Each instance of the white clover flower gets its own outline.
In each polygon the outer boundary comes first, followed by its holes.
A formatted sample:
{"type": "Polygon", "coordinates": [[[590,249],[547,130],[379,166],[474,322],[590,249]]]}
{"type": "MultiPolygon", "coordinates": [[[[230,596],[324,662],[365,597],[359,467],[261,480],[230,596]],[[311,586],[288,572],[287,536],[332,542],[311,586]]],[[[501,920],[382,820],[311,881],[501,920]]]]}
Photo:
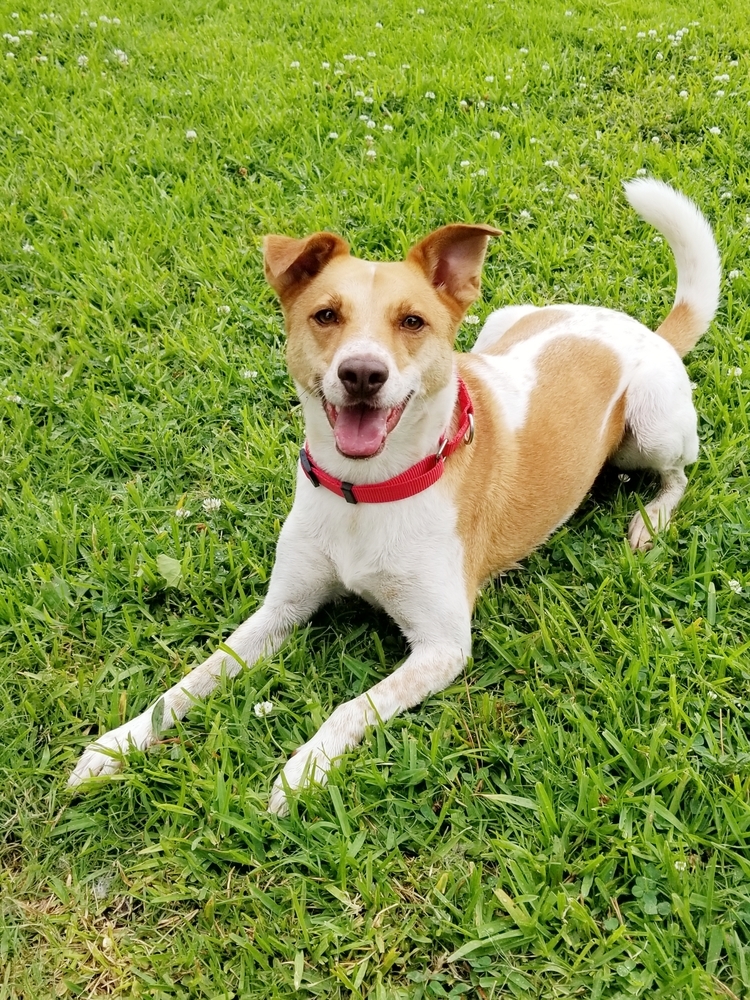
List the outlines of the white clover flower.
{"type": "Polygon", "coordinates": [[[644,168],[639,168],[636,172],[637,176],[643,176],[647,175],[647,170],[644,168]]]}
{"type": "Polygon", "coordinates": [[[376,22],[375,27],[377,29],[381,29],[383,28],[383,24],[380,22],[376,22]]]}
{"type": "Polygon", "coordinates": [[[18,19],[19,17],[19,13],[17,12],[13,12],[12,11],[11,16],[14,19],[18,19]]]}
{"type": "Polygon", "coordinates": [[[677,79],[676,78],[675,74],[670,74],[668,78],[669,82],[673,82],[677,79]]]}
{"type": "Polygon", "coordinates": [[[657,31],[654,29],[650,29],[648,32],[648,36],[654,39],[657,35],[657,31]]]}
{"type": "Polygon", "coordinates": [[[714,126],[709,128],[709,133],[715,135],[720,135],[721,131],[720,127],[716,126],[714,126]]]}
{"type": "Polygon", "coordinates": [[[393,126],[387,123],[382,126],[383,130],[384,131],[388,132],[392,132],[393,130],[393,126]]]}
{"type": "Polygon", "coordinates": [[[713,77],[714,82],[729,82],[730,78],[729,74],[720,74],[713,77]]]}
{"type": "Polygon", "coordinates": [[[178,519],[186,519],[190,517],[192,513],[189,509],[182,507],[184,508],[177,508],[174,513],[174,516],[178,519]]]}
{"type": "Polygon", "coordinates": [[[545,72],[550,70],[550,66],[549,64],[545,62],[546,63],[542,63],[541,67],[542,71],[546,71],[545,72]]]}
{"type": "Polygon", "coordinates": [[[354,54],[346,54],[342,57],[345,61],[352,62],[356,60],[358,55],[354,54]]]}
{"type": "Polygon", "coordinates": [[[508,82],[512,82],[512,78],[511,74],[507,74],[504,79],[508,82]]]}
{"type": "Polygon", "coordinates": [[[434,100],[436,95],[435,94],[435,93],[431,91],[427,91],[425,94],[425,98],[432,100],[434,100]]]}
{"type": "Polygon", "coordinates": [[[734,269],[729,272],[727,276],[730,281],[733,281],[740,277],[741,273],[739,269],[734,269]]]}
{"type": "Polygon", "coordinates": [[[84,68],[88,67],[89,60],[87,55],[82,54],[77,57],[77,63],[79,67],[84,68]]]}
{"type": "Polygon", "coordinates": [[[377,153],[375,149],[370,148],[366,150],[366,156],[373,159],[376,157],[377,153]]]}
{"type": "Polygon", "coordinates": [[[483,176],[481,177],[487,176],[487,170],[483,168],[479,168],[476,172],[472,173],[472,176],[483,176]]]}
{"type": "Polygon", "coordinates": [[[683,99],[687,99],[689,95],[687,90],[683,90],[679,92],[679,97],[683,99]]]}
{"type": "Polygon", "coordinates": [[[25,242],[22,247],[22,250],[27,253],[35,253],[35,247],[29,242],[25,242]]]}
{"type": "Polygon", "coordinates": [[[300,67],[300,62],[297,60],[295,60],[290,63],[290,68],[291,68],[295,69],[300,67]]]}
{"type": "Polygon", "coordinates": [[[410,65],[405,63],[406,64],[401,64],[401,69],[403,70],[407,70],[411,68],[410,65]]]}
{"type": "Polygon", "coordinates": [[[344,71],[344,70],[339,68],[335,68],[334,71],[334,75],[338,76],[339,75],[343,75],[344,71]]]}
{"type": "Polygon", "coordinates": [[[127,54],[122,50],[117,48],[112,51],[114,55],[120,64],[124,66],[127,65],[129,60],[127,54]]]}
{"type": "Polygon", "coordinates": [[[579,196],[578,194],[574,192],[570,192],[567,196],[570,200],[575,201],[579,200],[579,196]]]}
{"type": "Polygon", "coordinates": [[[22,397],[17,394],[10,394],[5,396],[5,401],[20,404],[22,401],[22,397]]]}
{"type": "Polygon", "coordinates": [[[465,318],[465,322],[470,325],[478,325],[480,321],[479,317],[475,315],[467,315],[465,318]]]}
{"type": "Polygon", "coordinates": [[[731,376],[738,377],[742,376],[743,370],[741,367],[729,367],[727,370],[727,374],[731,376]]]}
{"type": "Polygon", "coordinates": [[[660,142],[660,137],[656,136],[652,136],[651,142],[655,144],[659,144],[660,142]]]}
{"type": "Polygon", "coordinates": [[[367,53],[367,57],[370,58],[375,58],[377,57],[377,53],[373,51],[368,51],[367,53]]]}
{"type": "Polygon", "coordinates": [[[220,509],[222,502],[219,498],[212,497],[203,500],[202,505],[203,510],[208,513],[214,512],[220,509]]]}
{"type": "Polygon", "coordinates": [[[118,17],[114,17],[113,19],[112,17],[112,23],[115,25],[120,25],[121,22],[119,18],[118,17]]]}
{"type": "Polygon", "coordinates": [[[485,82],[492,83],[494,82],[494,75],[489,75],[485,76],[485,82]]]}
{"type": "Polygon", "coordinates": [[[544,165],[548,167],[555,168],[559,168],[559,163],[556,159],[551,159],[545,161],[544,165]]]}
{"type": "Polygon", "coordinates": [[[366,122],[366,127],[369,129],[373,129],[377,128],[376,122],[369,118],[366,122]]]}
{"type": "Polygon", "coordinates": [[[267,716],[272,712],[274,707],[272,701],[266,701],[262,702],[259,702],[254,705],[254,714],[259,718],[263,718],[267,716]]]}
{"type": "Polygon", "coordinates": [[[627,31],[627,26],[625,25],[621,25],[620,28],[621,31],[627,31]]]}
{"type": "Polygon", "coordinates": [[[331,131],[330,133],[329,131],[328,138],[331,139],[337,139],[339,138],[339,134],[335,131],[331,131]]]}
{"type": "Polygon", "coordinates": [[[657,235],[652,238],[652,242],[656,244],[662,243],[663,241],[663,237],[659,235],[657,235]]]}
{"type": "Polygon", "coordinates": [[[716,97],[719,98],[725,96],[725,91],[723,90],[717,90],[715,94],[716,97]]]}
{"type": "Polygon", "coordinates": [[[737,595],[741,594],[743,589],[739,581],[735,579],[729,580],[727,585],[730,590],[737,595]]]}
{"type": "Polygon", "coordinates": [[[246,379],[252,379],[257,378],[258,374],[258,370],[245,369],[242,373],[242,377],[246,379]]]}
{"type": "Polygon", "coordinates": [[[45,55],[38,55],[34,57],[35,61],[39,63],[45,63],[48,61],[48,57],[45,55]]]}
{"type": "Polygon", "coordinates": [[[426,11],[422,8],[417,8],[416,13],[420,15],[423,15],[425,12],[426,11]]]}
{"type": "Polygon", "coordinates": [[[364,140],[366,144],[373,145],[374,143],[374,137],[369,133],[365,135],[364,140]]]}
{"type": "Polygon", "coordinates": [[[527,220],[531,219],[531,212],[525,209],[519,212],[519,218],[522,219],[527,220]]]}
{"type": "Polygon", "coordinates": [[[642,39],[646,37],[646,33],[642,31],[638,31],[636,36],[638,39],[642,39]]]}
{"type": "Polygon", "coordinates": [[[217,314],[222,315],[229,315],[231,311],[231,307],[225,304],[217,306],[217,314]]]}
{"type": "Polygon", "coordinates": [[[363,98],[365,96],[364,91],[358,90],[357,89],[354,96],[359,98],[363,98]]]}
{"type": "Polygon", "coordinates": [[[459,107],[465,108],[469,106],[467,101],[463,99],[459,101],[459,107]]]}
{"type": "Polygon", "coordinates": [[[571,10],[566,10],[565,12],[565,16],[568,17],[574,16],[573,15],[573,11],[571,10]]]}
{"type": "Polygon", "coordinates": [[[732,195],[731,191],[725,191],[721,192],[720,197],[723,200],[727,200],[731,199],[732,195]]]}
{"type": "Polygon", "coordinates": [[[321,67],[325,69],[329,69],[330,67],[330,63],[326,61],[325,61],[321,63],[321,67]]]}
{"type": "Polygon", "coordinates": [[[528,54],[529,51],[528,48],[522,47],[518,49],[521,54],[528,54]]]}
{"type": "Polygon", "coordinates": [[[674,867],[676,871],[680,872],[684,872],[687,867],[687,863],[684,861],[678,861],[680,860],[674,862],[674,867]]]}
{"type": "Polygon", "coordinates": [[[370,105],[374,104],[374,98],[370,96],[363,96],[363,103],[370,105]]]}
{"type": "Polygon", "coordinates": [[[365,121],[366,122],[369,118],[369,116],[365,114],[361,114],[359,117],[360,122],[361,121],[365,121]]]}
{"type": "Polygon", "coordinates": [[[713,701],[717,700],[718,696],[716,692],[712,690],[708,690],[708,698],[713,701]]]}
{"type": "Polygon", "coordinates": [[[471,161],[467,160],[464,160],[460,161],[460,165],[463,169],[471,165],[471,161]]]}
{"type": "Polygon", "coordinates": [[[656,61],[662,61],[664,58],[662,51],[658,51],[655,56],[656,61]]]}
{"type": "Polygon", "coordinates": [[[196,141],[197,137],[197,132],[192,129],[187,129],[185,135],[185,139],[190,142],[196,141]]]}
{"type": "Polygon", "coordinates": [[[480,108],[485,108],[486,106],[486,104],[484,100],[480,100],[479,102],[478,100],[477,106],[480,108]]]}

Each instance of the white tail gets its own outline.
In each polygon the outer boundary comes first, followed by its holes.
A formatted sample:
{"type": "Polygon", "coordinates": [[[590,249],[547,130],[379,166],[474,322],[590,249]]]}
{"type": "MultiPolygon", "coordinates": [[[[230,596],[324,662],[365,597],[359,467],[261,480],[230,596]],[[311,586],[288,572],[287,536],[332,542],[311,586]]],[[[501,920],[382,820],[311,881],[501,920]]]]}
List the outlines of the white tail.
{"type": "Polygon", "coordinates": [[[692,201],[666,184],[650,178],[627,181],[624,186],[627,199],[638,214],[663,234],[672,249],[676,262],[678,281],[673,309],[656,331],[672,344],[681,356],[687,353],[707,329],[717,310],[721,275],[720,258],[710,225],[692,201]]]}

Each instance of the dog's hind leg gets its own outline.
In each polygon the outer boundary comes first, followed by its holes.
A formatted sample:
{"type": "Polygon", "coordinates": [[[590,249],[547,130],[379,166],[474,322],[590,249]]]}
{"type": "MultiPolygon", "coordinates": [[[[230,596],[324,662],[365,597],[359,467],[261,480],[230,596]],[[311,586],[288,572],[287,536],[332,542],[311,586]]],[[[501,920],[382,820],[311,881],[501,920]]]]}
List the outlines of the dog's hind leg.
{"type": "Polygon", "coordinates": [[[652,469],[660,474],[661,486],[656,498],[645,506],[646,520],[640,511],[633,516],[628,530],[628,540],[633,551],[646,551],[652,547],[654,534],[667,526],[674,510],[684,493],[687,483],[684,467],[695,461],[698,453],[697,418],[692,403],[687,373],[674,355],[674,365],[660,385],[647,373],[643,383],[629,386],[626,409],[627,433],[610,462],[620,469],[652,469]]]}
{"type": "Polygon", "coordinates": [[[132,747],[143,749],[158,741],[162,732],[184,717],[196,700],[206,697],[215,689],[223,675],[233,677],[246,665],[250,666],[263,656],[273,654],[296,625],[306,622],[316,610],[339,592],[339,584],[333,566],[300,526],[292,511],[281,532],[267,597],[260,609],[235,630],[223,646],[162,695],[154,704],[134,719],[102,735],[84,751],[68,781],[69,786],[77,786],[91,776],[111,774],[120,769],[123,757],[132,747]]]}

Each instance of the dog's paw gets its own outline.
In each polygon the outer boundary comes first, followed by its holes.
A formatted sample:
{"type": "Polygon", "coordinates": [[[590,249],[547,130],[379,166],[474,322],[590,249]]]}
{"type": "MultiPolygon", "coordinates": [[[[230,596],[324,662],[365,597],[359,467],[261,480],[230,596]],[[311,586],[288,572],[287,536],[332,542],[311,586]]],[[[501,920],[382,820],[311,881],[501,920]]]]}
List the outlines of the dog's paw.
{"type": "Polygon", "coordinates": [[[650,550],[653,546],[656,534],[660,532],[669,524],[671,510],[664,505],[656,501],[644,507],[649,522],[644,519],[642,512],[638,511],[631,520],[628,532],[628,541],[633,552],[645,552],[650,550]]]}
{"type": "Polygon", "coordinates": [[[653,546],[654,531],[648,527],[640,511],[639,510],[631,520],[628,532],[628,542],[633,552],[645,552],[650,550],[653,546]]]}
{"type": "Polygon", "coordinates": [[[124,763],[123,757],[131,748],[144,749],[155,740],[149,719],[142,721],[136,720],[103,734],[85,749],[68,780],[68,787],[77,787],[91,777],[111,775],[120,770],[124,763]]]}
{"type": "Polygon", "coordinates": [[[300,748],[290,759],[274,783],[269,800],[268,811],[284,817],[289,814],[289,805],[287,799],[287,789],[290,794],[313,783],[324,785],[333,759],[319,742],[314,738],[300,748]]]}

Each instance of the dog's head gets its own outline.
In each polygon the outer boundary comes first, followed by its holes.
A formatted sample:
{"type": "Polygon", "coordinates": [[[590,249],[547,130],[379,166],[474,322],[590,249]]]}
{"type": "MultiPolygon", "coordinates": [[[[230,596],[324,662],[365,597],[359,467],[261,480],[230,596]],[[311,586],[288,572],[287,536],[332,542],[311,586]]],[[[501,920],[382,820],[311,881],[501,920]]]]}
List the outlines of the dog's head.
{"type": "MultiPolygon", "coordinates": [[[[450,396],[447,417],[455,395],[452,352],[456,331],[465,312],[479,294],[481,271],[489,237],[499,232],[489,226],[455,224],[438,229],[412,248],[403,262],[373,263],[351,257],[347,243],[337,235],[320,232],[299,240],[275,235],[265,237],[265,275],[281,300],[288,334],[287,362],[304,404],[310,442],[319,447],[325,435],[340,455],[352,460],[371,459],[385,451],[391,435],[408,447],[431,414],[430,402],[450,396]]],[[[445,429],[444,401],[436,433],[445,429]]]]}

